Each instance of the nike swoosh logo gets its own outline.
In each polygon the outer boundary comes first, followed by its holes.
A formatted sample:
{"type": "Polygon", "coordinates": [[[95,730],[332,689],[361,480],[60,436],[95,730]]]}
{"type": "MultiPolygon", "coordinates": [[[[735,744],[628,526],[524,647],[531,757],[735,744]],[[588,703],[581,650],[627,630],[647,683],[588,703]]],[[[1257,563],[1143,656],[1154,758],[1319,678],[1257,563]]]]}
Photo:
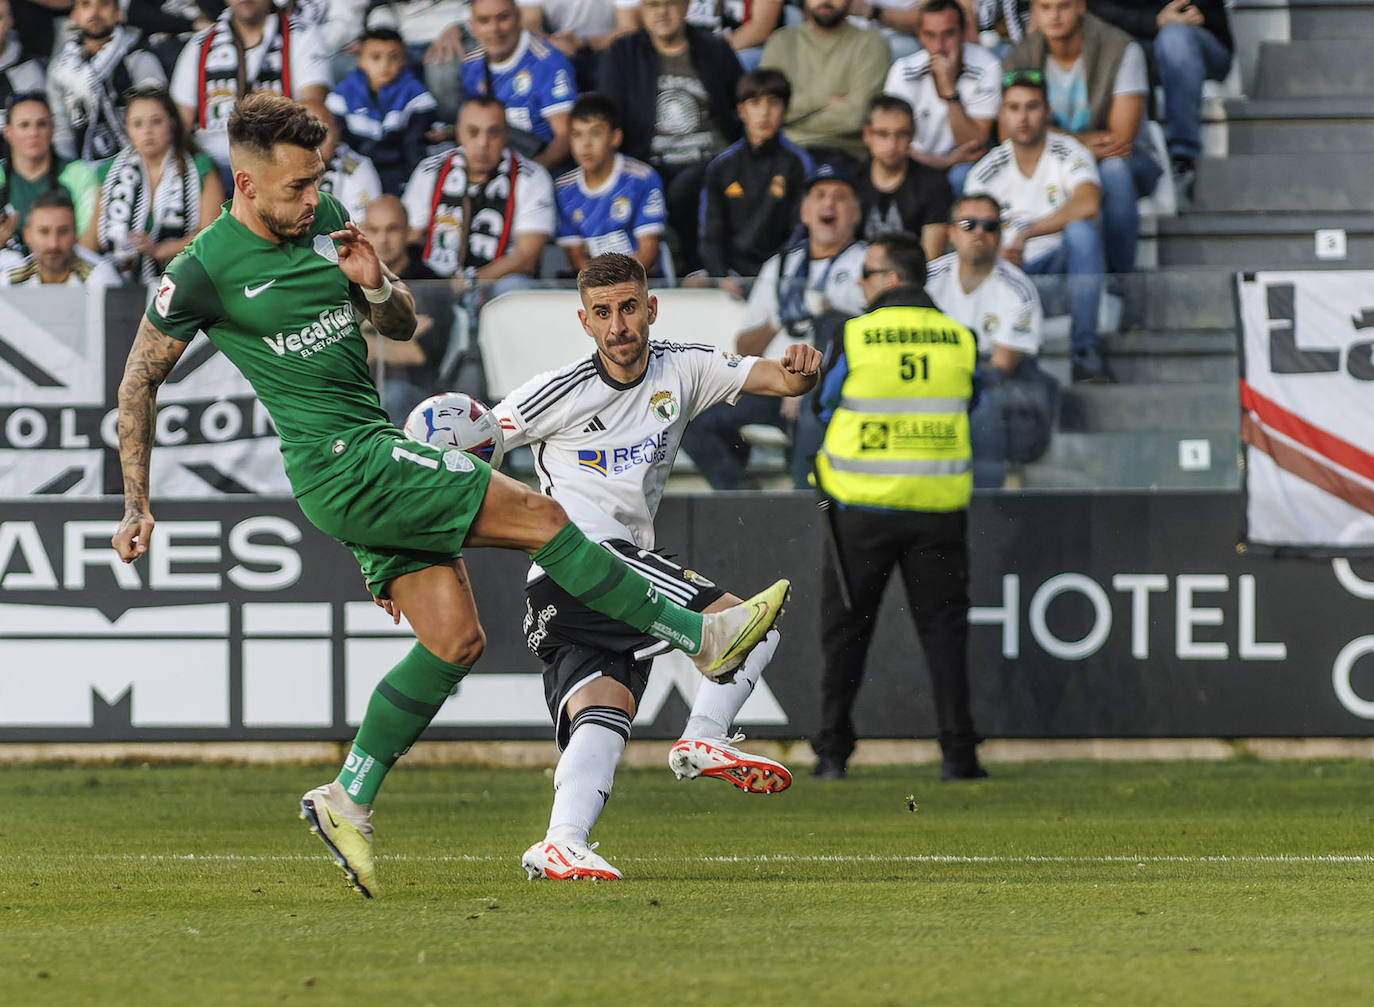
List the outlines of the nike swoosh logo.
{"type": "Polygon", "coordinates": [[[250,287],[245,285],[244,290],[244,296],[250,299],[254,298],[273,285],[277,281],[274,279],[257,287],[250,287]]]}
{"type": "Polygon", "coordinates": [[[338,829],[339,823],[333,815],[331,810],[326,805],[325,812],[327,817],[332,828],[338,829]]]}
{"type": "Polygon", "coordinates": [[[745,639],[760,621],[768,615],[769,607],[767,602],[761,601],[754,603],[754,612],[751,618],[737,635],[735,644],[722,657],[727,660],[735,654],[739,641],[745,639]]]}

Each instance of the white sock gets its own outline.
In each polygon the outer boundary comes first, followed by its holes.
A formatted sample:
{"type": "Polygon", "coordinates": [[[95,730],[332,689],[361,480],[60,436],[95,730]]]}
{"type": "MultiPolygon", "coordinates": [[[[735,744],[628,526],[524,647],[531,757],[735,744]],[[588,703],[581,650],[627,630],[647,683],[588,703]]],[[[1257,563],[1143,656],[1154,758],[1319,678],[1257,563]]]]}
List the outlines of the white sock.
{"type": "Polygon", "coordinates": [[[750,653],[743,664],[736,672],[734,683],[718,683],[707,680],[702,682],[692,706],[682,737],[724,737],[770,661],[780,641],[780,635],[776,629],[769,631],[764,638],[750,653]]]}
{"type": "Polygon", "coordinates": [[[554,778],[555,793],[546,840],[550,842],[587,842],[591,830],[611,793],[616,766],[623,752],[630,733],[631,722],[627,712],[612,707],[592,706],[583,709],[573,718],[569,742],[558,763],[554,778]]]}

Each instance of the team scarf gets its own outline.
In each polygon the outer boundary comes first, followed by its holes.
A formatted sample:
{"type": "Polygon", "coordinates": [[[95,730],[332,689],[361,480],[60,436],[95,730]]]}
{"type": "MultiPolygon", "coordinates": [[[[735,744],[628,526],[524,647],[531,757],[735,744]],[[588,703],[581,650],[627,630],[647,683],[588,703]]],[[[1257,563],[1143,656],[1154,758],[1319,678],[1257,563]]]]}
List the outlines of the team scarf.
{"type": "MultiPolygon", "coordinates": [[[[504,255],[514,224],[516,186],[519,170],[518,156],[514,151],[507,149],[493,176],[481,185],[478,194],[470,193],[464,152],[460,146],[452,151],[438,170],[426,228],[422,259],[431,268],[444,275],[457,275],[469,264],[468,248],[473,220],[484,208],[501,204],[502,225],[494,254],[478,265],[483,265],[504,255]],[[436,241],[437,223],[441,218],[457,219],[457,242],[436,241]]],[[[453,230],[451,224],[443,230],[453,230]]]]}
{"type": "MultiPolygon", "coordinates": [[[[98,236],[101,253],[108,255],[125,246],[130,231],[141,230],[151,211],[152,221],[147,233],[155,243],[195,234],[199,228],[200,178],[193,160],[188,154],[181,159],[180,171],[175,153],[169,150],[164,158],[160,179],[155,191],[150,191],[149,179],[141,156],[130,147],[126,147],[114,158],[102,188],[102,208],[98,223],[98,236]]],[[[152,256],[140,255],[136,265],[137,272],[145,282],[156,282],[162,269],[152,256]]]]}
{"type": "Polygon", "coordinates": [[[272,34],[255,78],[249,81],[247,75],[246,49],[236,28],[230,19],[231,11],[226,11],[217,22],[208,29],[200,44],[198,68],[197,128],[226,130],[230,112],[240,96],[256,90],[272,90],[292,98],[291,71],[292,22],[286,13],[277,13],[277,30],[272,34]],[[279,69],[271,68],[275,58],[279,63],[279,69]],[[232,65],[232,75],[224,72],[232,65]]]}
{"type": "Polygon", "coordinates": [[[121,25],[116,27],[108,42],[89,58],[79,37],[67,41],[55,70],[65,77],[72,90],[63,99],[74,133],[82,139],[78,157],[83,160],[100,160],[112,155],[127,142],[122,113],[116,103],[121,92],[131,84],[127,72],[120,73],[125,58],[143,39],[138,30],[121,25]]]}

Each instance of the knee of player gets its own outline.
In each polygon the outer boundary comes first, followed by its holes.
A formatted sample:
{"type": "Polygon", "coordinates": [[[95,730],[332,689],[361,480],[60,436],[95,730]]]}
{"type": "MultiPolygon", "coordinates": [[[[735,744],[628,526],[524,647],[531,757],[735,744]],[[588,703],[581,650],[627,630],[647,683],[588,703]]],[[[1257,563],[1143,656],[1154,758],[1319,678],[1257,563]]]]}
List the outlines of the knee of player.
{"type": "Polygon", "coordinates": [[[563,507],[552,497],[531,491],[525,499],[525,505],[533,522],[542,531],[546,533],[545,540],[552,537],[568,523],[569,519],[563,507]]]}
{"type": "Polygon", "coordinates": [[[486,636],[480,625],[473,625],[454,628],[443,641],[432,648],[436,656],[446,662],[464,667],[472,667],[483,654],[486,644],[486,636]]]}

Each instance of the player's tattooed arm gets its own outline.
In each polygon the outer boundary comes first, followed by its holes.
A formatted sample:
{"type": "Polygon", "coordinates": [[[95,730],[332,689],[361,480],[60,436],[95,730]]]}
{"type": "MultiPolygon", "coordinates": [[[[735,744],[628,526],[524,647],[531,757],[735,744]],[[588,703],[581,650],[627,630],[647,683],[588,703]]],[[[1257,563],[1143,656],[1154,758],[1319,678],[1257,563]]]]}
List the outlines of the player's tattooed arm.
{"type": "Polygon", "coordinates": [[[122,560],[131,562],[146,552],[154,521],[149,509],[149,462],[154,439],[157,390],[185,351],[188,343],[166,336],[144,317],[135,337],[118,391],[117,429],[125,499],[125,514],[111,543],[122,560]]]}
{"type": "Polygon", "coordinates": [[[383,273],[391,284],[391,297],[380,303],[373,303],[366,300],[360,287],[355,284],[350,285],[350,301],[361,317],[368,319],[383,337],[394,340],[407,341],[413,337],[417,323],[413,296],[404,282],[383,265],[383,273]]]}

